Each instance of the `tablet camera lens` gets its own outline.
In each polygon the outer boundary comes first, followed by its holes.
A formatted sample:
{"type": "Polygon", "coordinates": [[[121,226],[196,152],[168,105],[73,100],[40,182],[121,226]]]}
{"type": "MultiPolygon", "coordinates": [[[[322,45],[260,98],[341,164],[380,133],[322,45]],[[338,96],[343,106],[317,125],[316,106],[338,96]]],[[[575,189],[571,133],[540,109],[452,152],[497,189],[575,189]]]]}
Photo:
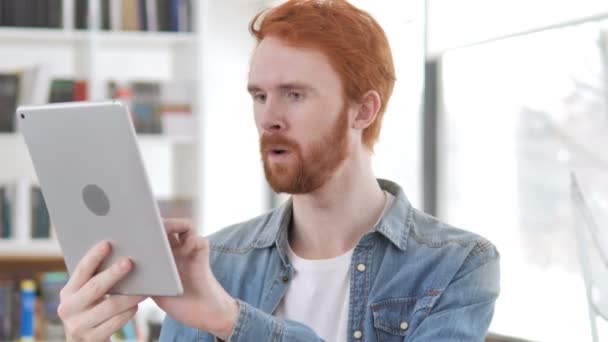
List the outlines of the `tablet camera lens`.
{"type": "Polygon", "coordinates": [[[25,118],[24,114],[20,114],[21,118],[24,119],[25,119],[25,118]]]}

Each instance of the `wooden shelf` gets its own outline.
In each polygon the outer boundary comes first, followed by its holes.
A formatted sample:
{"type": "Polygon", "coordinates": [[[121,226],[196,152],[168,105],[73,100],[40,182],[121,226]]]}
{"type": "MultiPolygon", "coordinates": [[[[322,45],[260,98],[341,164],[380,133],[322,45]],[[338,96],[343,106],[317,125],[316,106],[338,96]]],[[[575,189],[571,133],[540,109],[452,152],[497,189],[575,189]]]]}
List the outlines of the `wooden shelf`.
{"type": "Polygon", "coordinates": [[[62,254],[58,242],[54,240],[43,239],[45,240],[16,241],[12,240],[0,240],[0,261],[9,261],[33,259],[37,260],[46,259],[52,259],[54,260],[59,259],[63,260],[62,254]]]}
{"type": "Polygon", "coordinates": [[[45,258],[29,256],[28,257],[12,258],[8,258],[0,257],[0,267],[2,270],[2,274],[19,274],[28,273],[28,274],[41,272],[58,271],[67,271],[63,258],[64,257],[43,257],[45,258]]]}
{"type": "Polygon", "coordinates": [[[134,31],[126,31],[122,32],[116,31],[100,31],[97,33],[100,43],[104,44],[121,45],[126,44],[130,45],[134,44],[139,45],[165,45],[191,43],[195,41],[195,35],[190,32],[156,32],[134,31]]]}
{"type": "Polygon", "coordinates": [[[135,31],[107,31],[103,30],[99,31],[73,30],[46,28],[29,28],[7,27],[0,27],[0,42],[9,42],[30,43],[34,44],[43,43],[82,43],[93,40],[98,40],[99,43],[106,45],[169,45],[176,44],[191,43],[195,41],[195,34],[191,32],[157,32],[135,31]]]}
{"type": "Polygon", "coordinates": [[[28,28],[6,27],[0,27],[0,42],[37,43],[43,42],[46,43],[71,43],[84,41],[86,34],[85,32],[71,31],[62,29],[44,28],[28,28]]]}
{"type": "Polygon", "coordinates": [[[18,242],[5,240],[0,242],[0,268],[3,272],[10,273],[21,273],[55,271],[65,271],[66,268],[62,254],[57,241],[40,241],[18,242]]]}

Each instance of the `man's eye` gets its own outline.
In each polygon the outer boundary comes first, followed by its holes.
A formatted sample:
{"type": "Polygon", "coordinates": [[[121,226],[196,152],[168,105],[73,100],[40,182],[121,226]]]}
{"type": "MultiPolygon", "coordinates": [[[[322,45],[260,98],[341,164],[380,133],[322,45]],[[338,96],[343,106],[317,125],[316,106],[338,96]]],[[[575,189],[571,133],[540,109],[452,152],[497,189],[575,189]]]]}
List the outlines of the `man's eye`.
{"type": "Polygon", "coordinates": [[[256,101],[264,102],[266,100],[266,96],[265,94],[257,93],[253,95],[253,99],[256,101]]]}
{"type": "Polygon", "coordinates": [[[303,94],[299,92],[295,91],[290,91],[287,95],[290,99],[297,100],[301,100],[303,98],[303,94]]]}

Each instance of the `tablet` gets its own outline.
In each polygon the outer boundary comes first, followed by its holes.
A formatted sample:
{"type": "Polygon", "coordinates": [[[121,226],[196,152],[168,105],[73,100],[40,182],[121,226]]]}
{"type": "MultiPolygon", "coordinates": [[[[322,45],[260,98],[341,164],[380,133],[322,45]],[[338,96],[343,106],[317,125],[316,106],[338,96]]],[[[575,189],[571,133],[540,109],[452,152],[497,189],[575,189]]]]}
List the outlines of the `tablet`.
{"type": "Polygon", "coordinates": [[[18,107],[16,114],[20,129],[24,136],[56,234],[69,274],[73,272],[79,261],[91,247],[103,240],[111,240],[113,247],[112,252],[97,272],[104,270],[121,257],[128,256],[134,261],[135,268],[109,292],[114,294],[145,295],[178,295],[183,293],[182,285],[154,196],[151,190],[127,107],[119,101],[102,102],[77,102],[18,107]]]}

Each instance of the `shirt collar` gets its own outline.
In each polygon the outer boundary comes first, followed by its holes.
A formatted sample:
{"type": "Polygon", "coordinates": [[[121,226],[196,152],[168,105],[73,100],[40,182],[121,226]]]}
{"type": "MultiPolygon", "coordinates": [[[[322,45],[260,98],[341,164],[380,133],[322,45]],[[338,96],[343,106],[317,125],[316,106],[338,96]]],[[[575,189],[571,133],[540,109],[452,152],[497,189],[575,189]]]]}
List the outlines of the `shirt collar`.
{"type": "MultiPolygon", "coordinates": [[[[373,230],[386,238],[394,245],[401,250],[405,250],[407,245],[407,239],[412,225],[413,209],[410,203],[402,189],[399,185],[391,181],[383,179],[378,179],[378,183],[382,189],[392,194],[395,198],[391,206],[373,230]]],[[[286,255],[288,241],[287,236],[288,231],[291,221],[293,209],[293,204],[291,198],[278,208],[274,210],[264,229],[259,235],[254,247],[258,248],[266,248],[276,244],[280,252],[281,258],[285,265],[289,265],[286,255]]]]}

